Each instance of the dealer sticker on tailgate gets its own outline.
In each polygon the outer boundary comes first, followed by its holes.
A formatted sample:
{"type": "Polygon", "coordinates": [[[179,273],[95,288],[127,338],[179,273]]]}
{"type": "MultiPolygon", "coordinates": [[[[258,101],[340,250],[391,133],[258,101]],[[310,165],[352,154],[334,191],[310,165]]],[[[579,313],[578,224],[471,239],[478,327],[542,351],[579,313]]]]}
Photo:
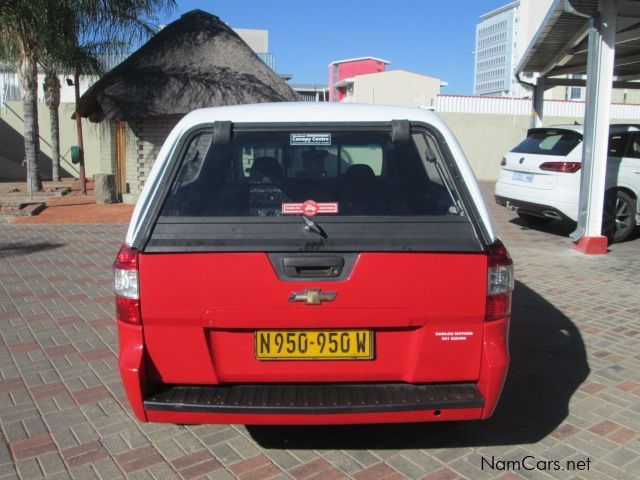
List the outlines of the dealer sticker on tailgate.
{"type": "Polygon", "coordinates": [[[369,330],[335,330],[259,330],[255,332],[255,354],[257,359],[262,360],[364,360],[373,358],[374,350],[374,333],[369,330]]]}

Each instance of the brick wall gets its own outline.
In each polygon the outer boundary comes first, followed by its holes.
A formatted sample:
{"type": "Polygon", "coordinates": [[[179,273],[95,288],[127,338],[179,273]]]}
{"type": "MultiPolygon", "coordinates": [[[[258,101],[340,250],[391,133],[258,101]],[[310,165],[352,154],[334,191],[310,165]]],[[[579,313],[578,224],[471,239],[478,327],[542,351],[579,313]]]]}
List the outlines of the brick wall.
{"type": "Polygon", "coordinates": [[[127,154],[127,178],[130,194],[136,196],[141,192],[158,153],[168,135],[182,116],[167,116],[161,117],[139,119],[128,123],[127,154]]]}

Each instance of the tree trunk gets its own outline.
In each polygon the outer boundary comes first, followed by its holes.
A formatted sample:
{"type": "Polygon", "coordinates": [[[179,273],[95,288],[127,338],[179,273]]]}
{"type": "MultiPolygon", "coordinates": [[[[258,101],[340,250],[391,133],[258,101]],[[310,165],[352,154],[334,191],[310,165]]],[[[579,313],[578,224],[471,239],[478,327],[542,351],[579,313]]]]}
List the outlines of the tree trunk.
{"type": "Polygon", "coordinates": [[[75,113],[78,145],[79,149],[79,175],[81,187],[81,192],[83,195],[87,195],[87,189],[85,172],[84,153],[84,149],[81,116],[78,110],[79,109],[80,89],[80,73],[78,69],[74,73],[75,106],[75,113]]]}
{"type": "Polygon", "coordinates": [[[60,148],[59,125],[59,115],[60,95],[61,85],[57,73],[54,69],[47,69],[44,82],[45,101],[49,109],[51,129],[52,161],[52,179],[55,183],[60,180],[59,174],[60,166],[60,148]]]}
{"type": "Polygon", "coordinates": [[[52,148],[52,180],[56,182],[60,181],[60,148],[59,125],[59,112],[57,107],[50,109],[51,136],[52,148]]]}
{"type": "Polygon", "coordinates": [[[27,54],[22,57],[19,65],[20,79],[22,90],[23,103],[25,159],[27,170],[27,188],[30,195],[35,192],[42,191],[42,183],[38,173],[38,160],[40,151],[39,144],[39,135],[37,105],[37,64],[36,60],[27,54]]]}

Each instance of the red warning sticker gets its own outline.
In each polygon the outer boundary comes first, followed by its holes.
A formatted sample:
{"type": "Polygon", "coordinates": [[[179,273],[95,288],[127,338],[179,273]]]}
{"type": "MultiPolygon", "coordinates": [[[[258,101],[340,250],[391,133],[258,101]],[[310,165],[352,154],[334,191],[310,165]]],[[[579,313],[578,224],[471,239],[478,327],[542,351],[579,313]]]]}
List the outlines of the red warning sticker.
{"type": "Polygon", "coordinates": [[[305,202],[299,203],[282,203],[282,214],[301,214],[307,216],[314,216],[317,214],[338,214],[338,202],[319,203],[312,200],[306,200],[305,202]]]}

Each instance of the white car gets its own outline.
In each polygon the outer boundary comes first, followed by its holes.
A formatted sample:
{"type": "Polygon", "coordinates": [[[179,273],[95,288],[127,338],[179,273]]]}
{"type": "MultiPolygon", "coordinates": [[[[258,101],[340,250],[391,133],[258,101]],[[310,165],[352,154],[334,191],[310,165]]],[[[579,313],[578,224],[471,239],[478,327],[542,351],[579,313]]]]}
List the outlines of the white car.
{"type": "MultiPolygon", "coordinates": [[[[564,220],[577,221],[581,174],[583,125],[565,125],[530,129],[526,139],[502,157],[500,178],[495,187],[495,202],[517,213],[523,221],[533,226],[539,226],[554,220],[564,220]]],[[[640,221],[638,202],[640,195],[640,125],[610,125],[605,200],[603,222],[603,234],[613,242],[620,242],[626,240],[640,221]]]]}

